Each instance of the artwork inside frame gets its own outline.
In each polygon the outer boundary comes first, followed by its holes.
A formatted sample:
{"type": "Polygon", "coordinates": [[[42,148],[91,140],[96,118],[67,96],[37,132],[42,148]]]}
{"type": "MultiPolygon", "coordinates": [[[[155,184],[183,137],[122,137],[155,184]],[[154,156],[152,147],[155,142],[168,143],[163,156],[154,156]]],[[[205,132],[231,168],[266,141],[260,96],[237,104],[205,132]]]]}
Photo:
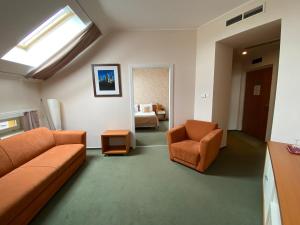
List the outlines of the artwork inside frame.
{"type": "Polygon", "coordinates": [[[96,97],[121,97],[122,95],[121,80],[120,68],[120,64],[92,64],[93,79],[94,95],[96,97]]]}

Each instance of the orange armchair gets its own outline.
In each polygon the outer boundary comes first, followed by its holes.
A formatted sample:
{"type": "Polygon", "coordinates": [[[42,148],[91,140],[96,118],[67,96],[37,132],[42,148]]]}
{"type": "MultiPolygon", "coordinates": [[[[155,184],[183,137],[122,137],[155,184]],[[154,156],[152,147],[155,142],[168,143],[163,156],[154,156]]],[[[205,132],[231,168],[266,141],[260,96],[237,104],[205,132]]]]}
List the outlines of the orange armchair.
{"type": "Polygon", "coordinates": [[[210,164],[215,160],[218,154],[221,143],[223,131],[217,128],[219,126],[215,123],[202,121],[188,120],[185,124],[174,128],[169,130],[167,134],[169,153],[170,159],[192,168],[198,171],[203,172],[207,169],[210,164]]]}

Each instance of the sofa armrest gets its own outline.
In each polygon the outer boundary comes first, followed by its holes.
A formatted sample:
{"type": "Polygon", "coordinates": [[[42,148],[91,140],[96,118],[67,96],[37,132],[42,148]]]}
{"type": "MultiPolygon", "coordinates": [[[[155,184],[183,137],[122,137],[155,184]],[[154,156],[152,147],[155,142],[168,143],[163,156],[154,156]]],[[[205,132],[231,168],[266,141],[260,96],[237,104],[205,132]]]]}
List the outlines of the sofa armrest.
{"type": "Polygon", "coordinates": [[[184,125],[179,125],[181,126],[178,126],[169,130],[167,134],[167,138],[168,142],[169,145],[173,143],[179,142],[186,139],[186,130],[184,125]]]}
{"type": "Polygon", "coordinates": [[[66,130],[64,131],[52,131],[56,144],[56,145],[73,144],[83,144],[85,147],[86,149],[86,132],[84,131],[70,131],[66,130]]]}
{"type": "Polygon", "coordinates": [[[215,129],[205,136],[200,142],[200,161],[197,167],[197,169],[198,169],[203,172],[205,170],[206,170],[209,165],[214,161],[217,156],[218,155],[222,139],[223,132],[222,129],[215,129]]]}

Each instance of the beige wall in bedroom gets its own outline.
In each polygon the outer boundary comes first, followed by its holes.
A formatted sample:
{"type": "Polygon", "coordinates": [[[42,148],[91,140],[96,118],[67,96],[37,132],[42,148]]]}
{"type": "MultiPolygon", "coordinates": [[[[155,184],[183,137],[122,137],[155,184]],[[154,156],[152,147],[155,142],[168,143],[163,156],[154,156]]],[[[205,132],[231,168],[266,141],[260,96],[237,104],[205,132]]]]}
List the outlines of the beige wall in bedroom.
{"type": "MultiPolygon", "coordinates": [[[[300,51],[300,46],[299,42],[300,36],[300,30],[295,28],[298,28],[300,17],[300,0],[267,0],[265,1],[251,1],[208,23],[198,29],[197,42],[196,82],[195,95],[194,117],[197,119],[208,120],[212,120],[213,112],[213,96],[215,69],[214,65],[215,61],[216,43],[217,42],[236,34],[266,23],[281,19],[281,37],[278,76],[273,122],[271,136],[271,140],[291,143],[300,138],[300,122],[299,117],[300,113],[299,98],[300,69],[299,65],[300,51]],[[225,26],[225,20],[231,18],[256,6],[262,3],[266,3],[266,10],[262,13],[244,20],[229,27],[225,26]],[[208,94],[208,98],[202,98],[203,93],[208,94]]],[[[227,126],[222,128],[227,130],[227,126]]],[[[225,99],[230,96],[224,96],[225,99]]]]}
{"type": "Polygon", "coordinates": [[[154,104],[158,103],[162,105],[166,110],[168,116],[169,102],[169,68],[133,68],[133,74],[134,96],[135,104],[144,104],[150,103],[154,104]]]}
{"type": "Polygon", "coordinates": [[[186,31],[128,31],[112,33],[101,38],[70,64],[54,76],[42,84],[42,96],[45,98],[55,98],[61,101],[62,105],[62,121],[64,129],[79,129],[86,130],[88,134],[87,139],[88,147],[98,147],[101,145],[99,135],[106,129],[131,129],[131,118],[129,90],[129,65],[150,64],[174,64],[174,125],[182,123],[187,119],[193,118],[194,106],[196,45],[196,31],[188,30],[186,31]],[[122,97],[107,97],[95,98],[93,94],[93,88],[91,64],[102,64],[105,63],[121,63],[122,97]]]}

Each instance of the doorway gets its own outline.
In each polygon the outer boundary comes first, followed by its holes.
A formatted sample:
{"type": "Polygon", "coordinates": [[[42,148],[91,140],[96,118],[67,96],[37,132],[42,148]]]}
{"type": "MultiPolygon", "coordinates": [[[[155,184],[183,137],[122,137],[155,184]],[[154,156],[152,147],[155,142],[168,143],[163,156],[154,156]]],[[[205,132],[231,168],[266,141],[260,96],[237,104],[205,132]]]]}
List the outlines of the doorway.
{"type": "MultiPolygon", "coordinates": [[[[281,19],[259,26],[216,42],[215,63],[214,75],[213,98],[212,121],[217,122],[224,132],[222,143],[222,147],[227,146],[227,131],[233,131],[246,132],[254,137],[264,141],[270,140],[273,120],[277,82],[280,48],[281,19]],[[247,77],[262,69],[268,69],[270,74],[267,83],[270,88],[266,97],[270,101],[265,100],[264,103],[250,103],[257,111],[251,112],[247,114],[248,110],[244,109],[245,105],[246,83],[247,77]],[[256,131],[250,125],[256,126],[259,124],[261,131],[256,131]],[[260,112],[262,119],[257,119],[256,114],[260,112]],[[252,119],[252,121],[246,122],[252,119]]],[[[249,95],[254,92],[256,98],[263,92],[259,83],[251,87],[252,91],[249,90],[249,95]]]]}
{"type": "Polygon", "coordinates": [[[272,74],[272,66],[267,68],[257,70],[249,72],[247,72],[246,77],[245,97],[244,104],[243,120],[242,127],[242,131],[263,141],[265,141],[266,134],[269,109],[270,95],[271,90],[272,74]]]}
{"type": "Polygon", "coordinates": [[[173,65],[133,65],[129,67],[130,77],[130,88],[131,122],[131,128],[133,135],[133,147],[140,146],[151,146],[166,145],[166,131],[173,126],[173,65]]]}

